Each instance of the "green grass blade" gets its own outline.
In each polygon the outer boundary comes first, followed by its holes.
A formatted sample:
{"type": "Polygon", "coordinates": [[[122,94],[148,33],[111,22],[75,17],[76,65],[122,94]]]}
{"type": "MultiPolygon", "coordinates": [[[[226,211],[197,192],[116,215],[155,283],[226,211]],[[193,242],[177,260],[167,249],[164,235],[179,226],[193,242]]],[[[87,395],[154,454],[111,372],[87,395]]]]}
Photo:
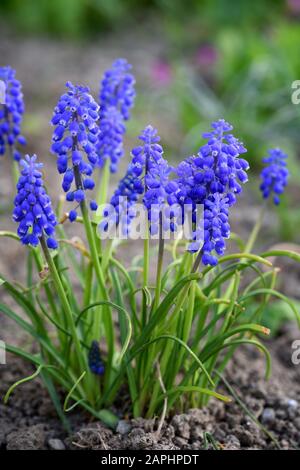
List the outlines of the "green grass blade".
{"type": "Polygon", "coordinates": [[[277,297],[287,303],[290,307],[295,316],[297,322],[300,328],[300,314],[294,304],[289,298],[277,291],[273,289],[269,288],[260,288],[262,289],[257,289],[248,293],[247,294],[240,297],[239,302],[241,302],[250,298],[254,296],[264,294],[268,294],[277,297]]]}
{"type": "Polygon", "coordinates": [[[226,403],[230,403],[232,400],[231,398],[219,393],[209,389],[191,385],[189,386],[182,386],[178,386],[173,388],[167,391],[159,396],[157,401],[159,402],[161,401],[166,397],[168,397],[178,393],[179,394],[188,392],[189,393],[194,393],[194,392],[211,396],[226,403]]]}
{"type": "Polygon", "coordinates": [[[126,310],[122,307],[112,302],[108,301],[99,301],[90,305],[82,310],[78,316],[75,322],[77,326],[79,322],[81,317],[88,311],[93,308],[97,306],[103,305],[107,305],[111,307],[124,315],[127,321],[128,329],[127,335],[122,348],[120,355],[119,362],[121,362],[123,357],[127,350],[131,339],[132,331],[132,325],[130,316],[126,310]]]}

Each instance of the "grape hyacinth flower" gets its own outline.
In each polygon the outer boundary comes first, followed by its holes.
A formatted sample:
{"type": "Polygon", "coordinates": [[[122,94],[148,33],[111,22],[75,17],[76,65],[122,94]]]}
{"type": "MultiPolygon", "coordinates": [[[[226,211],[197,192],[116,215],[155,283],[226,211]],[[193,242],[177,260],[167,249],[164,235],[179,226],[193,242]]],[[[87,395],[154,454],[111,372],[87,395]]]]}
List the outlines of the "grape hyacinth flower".
{"type": "Polygon", "coordinates": [[[88,364],[91,371],[93,373],[96,375],[100,375],[100,376],[104,374],[105,368],[102,360],[100,351],[99,344],[95,339],[94,341],[92,341],[90,349],[88,355],[88,364]]]}
{"type": "MultiPolygon", "coordinates": [[[[225,239],[228,239],[230,235],[230,226],[228,222],[229,210],[228,200],[226,196],[216,193],[207,198],[204,203],[204,234],[202,250],[202,261],[204,265],[209,265],[213,266],[217,265],[218,261],[217,257],[212,254],[214,252],[220,256],[224,254],[225,248],[225,239]]],[[[200,248],[200,242],[196,238],[196,241],[192,242],[189,247],[189,252],[197,252],[200,248]]]]}
{"type": "MultiPolygon", "coordinates": [[[[173,169],[163,157],[163,148],[159,143],[160,139],[156,129],[151,126],[147,126],[138,138],[144,142],[144,146],[139,149],[135,149],[135,152],[144,156],[146,164],[145,171],[145,190],[143,199],[143,203],[148,213],[148,219],[150,223],[150,231],[152,235],[158,232],[159,224],[159,218],[164,205],[173,203],[172,195],[177,189],[176,183],[170,180],[170,175],[173,169]]],[[[170,228],[170,221],[164,219],[164,229],[170,228]]],[[[164,211],[164,217],[168,214],[164,211]]]]}
{"type": "Polygon", "coordinates": [[[117,171],[119,160],[124,155],[123,142],[123,136],[126,131],[125,121],[130,118],[130,111],[134,104],[135,94],[135,79],[130,72],[131,66],[125,59],[117,59],[113,64],[111,69],[107,70],[102,81],[99,97],[100,111],[100,119],[99,123],[100,129],[99,137],[97,145],[98,165],[102,168],[106,160],[110,160],[110,171],[113,173],[117,171]]]}
{"type": "MultiPolygon", "coordinates": [[[[139,197],[143,195],[143,203],[147,211],[150,224],[150,230],[152,234],[157,233],[158,229],[159,214],[163,204],[168,203],[178,186],[168,179],[172,169],[163,157],[163,149],[159,142],[160,138],[157,134],[157,130],[149,124],[142,132],[139,138],[143,143],[143,145],[136,147],[132,150],[132,160],[128,167],[124,178],[120,181],[117,189],[111,199],[110,203],[114,209],[113,214],[109,214],[108,209],[103,213],[106,220],[110,215],[115,217],[114,223],[118,226],[120,223],[123,235],[128,235],[131,221],[135,216],[135,205],[138,201],[139,197]]],[[[101,227],[107,230],[108,226],[108,220],[102,222],[101,227]]]]}
{"type": "Polygon", "coordinates": [[[280,196],[283,192],[288,182],[289,173],[286,162],[287,156],[281,149],[275,148],[268,151],[269,155],[262,160],[267,166],[262,170],[261,175],[262,182],[260,186],[264,200],[272,196],[274,204],[277,205],[280,203],[280,196]]]}
{"type": "Polygon", "coordinates": [[[140,195],[144,193],[144,186],[142,182],[139,178],[143,171],[143,163],[138,161],[134,156],[132,161],[128,166],[125,176],[120,181],[117,188],[110,201],[110,206],[114,207],[112,212],[107,207],[104,211],[103,215],[105,218],[100,225],[100,229],[107,231],[109,222],[114,224],[116,227],[120,226],[124,236],[128,235],[131,220],[135,217],[135,211],[134,207],[138,200],[140,195]]]}
{"type": "MultiPolygon", "coordinates": [[[[70,82],[67,82],[68,91],[61,96],[55,108],[51,123],[55,128],[52,139],[53,141],[51,151],[57,155],[57,166],[59,173],[63,174],[62,188],[66,193],[66,201],[75,202],[79,205],[86,199],[86,190],[92,190],[95,185],[92,176],[94,167],[97,162],[96,144],[98,140],[99,128],[98,124],[99,112],[99,106],[89,92],[89,88],[79,85],[74,85],[70,82]]],[[[77,215],[75,209],[70,214],[70,220],[74,221],[77,215]]],[[[97,210],[97,204],[91,200],[90,206],[91,210],[97,210]]]]}
{"type": "MultiPolygon", "coordinates": [[[[248,162],[239,156],[247,151],[242,143],[229,132],[234,128],[225,120],[221,119],[211,124],[213,130],[202,135],[209,141],[199,149],[197,156],[189,157],[180,164],[177,169],[177,181],[178,189],[176,194],[179,205],[189,205],[192,209],[192,221],[196,224],[197,205],[204,205],[204,244],[201,251],[203,264],[216,265],[217,259],[214,252],[218,255],[223,254],[225,247],[224,239],[229,238],[230,228],[228,222],[228,209],[235,204],[237,195],[242,192],[242,186],[248,179],[246,171],[250,168],[248,162]]],[[[202,233],[199,227],[195,227],[193,239],[189,248],[192,253],[200,249],[200,240],[197,233],[202,233]]]]}
{"type": "Polygon", "coordinates": [[[56,217],[52,209],[51,201],[45,190],[41,170],[43,164],[37,162],[36,154],[31,157],[26,155],[25,159],[21,160],[20,164],[22,168],[20,177],[17,186],[17,193],[14,202],[13,220],[19,224],[17,232],[23,244],[27,245],[36,246],[39,244],[41,237],[45,238],[47,243],[48,248],[56,249],[58,245],[54,237],[55,231],[55,227],[57,223],[56,217]]]}
{"type": "Polygon", "coordinates": [[[19,161],[21,158],[21,153],[15,146],[19,144],[22,146],[26,145],[25,137],[21,133],[21,128],[22,120],[25,108],[23,99],[22,86],[19,80],[15,78],[16,73],[11,67],[8,66],[4,67],[0,67],[0,79],[5,85],[5,103],[0,105],[0,155],[4,155],[7,149],[10,149],[12,155],[15,161],[19,161]]]}

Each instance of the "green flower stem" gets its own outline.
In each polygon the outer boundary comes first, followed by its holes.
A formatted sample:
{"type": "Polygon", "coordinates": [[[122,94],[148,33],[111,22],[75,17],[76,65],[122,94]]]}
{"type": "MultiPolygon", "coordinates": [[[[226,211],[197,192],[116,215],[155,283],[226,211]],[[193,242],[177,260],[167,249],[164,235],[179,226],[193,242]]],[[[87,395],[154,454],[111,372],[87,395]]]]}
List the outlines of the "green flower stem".
{"type": "MultiPolygon", "coordinates": [[[[165,385],[167,381],[166,376],[173,377],[177,375],[178,371],[175,367],[170,369],[170,361],[172,357],[172,353],[174,350],[174,346],[168,342],[165,347],[160,363],[162,375],[165,385]]],[[[187,284],[179,296],[177,300],[175,308],[171,316],[171,320],[168,326],[168,331],[172,334],[178,336],[176,332],[178,322],[178,318],[187,296],[190,288],[187,284]]],[[[150,402],[147,414],[148,417],[153,415],[158,397],[161,393],[160,384],[156,382],[152,393],[150,402]]],[[[191,271],[192,255],[186,260],[188,261],[184,267],[186,273],[191,271]]],[[[152,355],[151,360],[148,361],[148,368],[155,359],[155,355],[152,355]]],[[[192,270],[196,268],[196,260],[198,264],[198,257],[197,257],[192,268],[192,270]]],[[[201,260],[201,255],[199,258],[200,259],[199,264],[201,260]]]]}
{"type": "MultiPolygon", "coordinates": [[[[44,286],[46,296],[51,310],[55,321],[60,324],[61,319],[54,300],[50,287],[46,282],[44,286]]],[[[43,262],[41,253],[39,249],[34,248],[33,247],[31,251],[37,268],[40,273],[43,268],[43,262]]],[[[60,340],[60,343],[64,349],[67,347],[67,342],[64,334],[60,331],[58,331],[58,335],[60,340]]],[[[65,330],[67,327],[66,317],[64,309],[62,313],[63,319],[63,323],[65,330]]]]}
{"type": "MultiPolygon", "coordinates": [[[[148,223],[146,223],[146,237],[144,240],[144,248],[143,269],[143,282],[142,287],[146,289],[149,283],[149,273],[150,253],[149,232],[148,227],[148,223]]],[[[146,297],[147,296],[143,295],[142,316],[142,325],[143,327],[146,323],[147,319],[147,302],[146,297]]]]}
{"type": "Polygon", "coordinates": [[[162,214],[160,211],[159,230],[159,238],[158,257],[157,262],[156,283],[155,295],[154,304],[154,310],[158,307],[160,299],[161,291],[161,280],[163,263],[164,251],[164,240],[163,235],[162,218],[162,214]]]}
{"type": "MultiPolygon", "coordinates": [[[[149,281],[149,268],[150,256],[149,235],[149,231],[148,222],[147,220],[145,229],[146,231],[146,237],[144,240],[143,273],[142,284],[143,291],[142,292],[142,309],[141,328],[143,329],[147,322],[147,297],[144,291],[145,288],[147,288],[149,281]]],[[[145,351],[141,353],[141,357],[138,363],[137,372],[139,379],[139,383],[142,384],[144,383],[144,379],[146,376],[146,372],[149,354],[145,351]]],[[[140,398],[140,404],[143,403],[144,396],[140,398]]]]}
{"type": "Polygon", "coordinates": [[[199,251],[195,260],[192,268],[191,273],[193,273],[197,272],[198,269],[200,265],[202,258],[202,254],[203,256],[202,250],[199,250],[199,251]]]}
{"type": "MultiPolygon", "coordinates": [[[[189,289],[187,303],[187,308],[185,313],[182,317],[180,322],[181,332],[178,332],[178,337],[187,344],[189,339],[193,320],[194,316],[195,298],[197,283],[197,281],[192,281],[189,289]]],[[[168,386],[172,387],[175,380],[177,374],[181,367],[185,357],[187,353],[181,348],[174,349],[173,351],[174,365],[168,378],[168,386]]]]}
{"type": "Polygon", "coordinates": [[[251,252],[252,249],[256,240],[262,224],[265,215],[266,207],[266,200],[260,211],[259,215],[250,235],[248,240],[244,251],[247,253],[251,252]]]}
{"type": "Polygon", "coordinates": [[[16,188],[20,175],[20,171],[19,164],[14,158],[13,154],[14,148],[13,146],[9,145],[8,148],[8,152],[11,163],[12,180],[15,188],[16,188]]]}
{"type": "MultiPolygon", "coordinates": [[[[91,253],[91,258],[95,271],[102,300],[108,301],[109,299],[107,292],[107,288],[105,284],[105,279],[100,262],[93,230],[91,222],[89,218],[88,210],[84,201],[81,204],[81,210],[87,238],[91,253]]],[[[104,313],[103,322],[105,328],[108,347],[108,356],[106,372],[106,377],[109,377],[111,370],[114,348],[114,327],[111,312],[109,307],[105,306],[102,309],[104,313]]],[[[99,338],[101,326],[101,318],[99,315],[95,315],[94,327],[93,328],[95,338],[99,338]]]]}
{"type": "Polygon", "coordinates": [[[113,239],[108,239],[105,248],[105,253],[103,253],[102,260],[102,267],[104,274],[107,272],[107,269],[112,256],[113,250],[113,239]]]}
{"type": "MultiPolygon", "coordinates": [[[[83,222],[91,255],[91,260],[93,264],[98,283],[98,287],[101,294],[101,299],[105,301],[109,301],[105,279],[101,265],[97,248],[95,232],[93,228],[85,201],[83,200],[80,205],[83,222]]],[[[111,311],[108,306],[101,307],[104,314],[103,319],[103,324],[105,329],[108,348],[108,352],[107,365],[105,375],[105,384],[108,385],[111,372],[114,350],[114,328],[111,311]]],[[[100,334],[101,326],[101,318],[99,315],[95,315],[95,319],[93,327],[94,336],[97,340],[100,334]]],[[[78,166],[73,166],[76,186],[79,190],[83,188],[80,174],[78,166]]]]}
{"type": "MultiPolygon", "coordinates": [[[[189,285],[187,304],[188,302],[187,309],[185,315],[181,317],[180,322],[177,327],[177,334],[183,341],[187,343],[190,336],[191,329],[194,316],[195,301],[196,295],[201,299],[203,306],[207,299],[203,294],[199,286],[195,280],[189,285]]],[[[174,368],[175,371],[180,369],[182,361],[183,361],[185,356],[185,352],[181,349],[175,355],[175,361],[176,365],[174,368]]],[[[196,258],[192,267],[192,273],[196,272],[198,268],[201,261],[202,255],[200,251],[196,258]]],[[[174,374],[170,374],[170,383],[172,384],[176,377],[174,374]]],[[[206,318],[205,311],[201,311],[203,317],[204,315],[204,323],[206,318]]]]}
{"type": "Polygon", "coordinates": [[[17,161],[12,158],[12,173],[14,185],[15,187],[17,186],[20,174],[20,172],[19,165],[17,161]]]}
{"type": "Polygon", "coordinates": [[[80,371],[84,371],[87,367],[86,362],[84,359],[84,355],[82,352],[80,342],[76,329],[72,312],[62,283],[60,277],[46,243],[44,236],[43,235],[40,239],[42,249],[46,259],[48,266],[50,272],[55,286],[63,307],[68,323],[68,324],[73,341],[80,369],[80,371]]]}
{"type": "MultiPolygon", "coordinates": [[[[159,233],[159,242],[157,264],[156,280],[155,295],[150,314],[156,310],[159,304],[161,292],[161,281],[163,261],[164,251],[164,243],[162,227],[162,215],[160,212],[159,233]]],[[[149,351],[145,351],[142,355],[143,359],[142,363],[145,364],[145,368],[143,370],[143,379],[146,375],[146,371],[150,369],[150,363],[152,365],[155,358],[157,345],[153,344],[149,349],[149,351]]],[[[144,276],[144,288],[148,283],[148,272],[149,264],[147,267],[147,263],[149,263],[149,244],[144,245],[146,254],[148,259],[146,263],[146,268],[144,264],[144,270],[146,269],[146,276],[144,276]]],[[[147,387],[145,387],[144,391],[141,395],[140,403],[144,403],[146,399],[147,387]]],[[[156,327],[152,335],[155,336],[156,334],[156,327]]],[[[145,296],[143,296],[143,302],[145,302],[145,296]]],[[[146,305],[144,308],[146,309],[146,305]]],[[[147,319],[144,320],[147,321],[147,319]]]]}
{"type": "Polygon", "coordinates": [[[107,202],[108,186],[109,188],[110,172],[109,161],[105,159],[105,162],[101,172],[102,174],[97,193],[96,200],[96,201],[99,207],[107,202]]]}
{"type": "MultiPolygon", "coordinates": [[[[98,209],[96,213],[95,220],[97,223],[97,225],[101,222],[102,218],[102,212],[99,216],[99,210],[101,210],[101,206],[102,206],[107,203],[107,198],[110,176],[110,172],[109,161],[105,159],[104,165],[101,171],[101,175],[99,183],[98,190],[96,196],[96,200],[98,207],[98,209]]],[[[98,237],[97,241],[97,245],[99,250],[99,254],[101,254],[102,248],[102,241],[100,237],[98,237]]]]}
{"type": "Polygon", "coordinates": [[[93,277],[93,264],[90,260],[86,266],[85,275],[85,284],[83,296],[83,308],[87,307],[90,304],[92,287],[93,277]]]}

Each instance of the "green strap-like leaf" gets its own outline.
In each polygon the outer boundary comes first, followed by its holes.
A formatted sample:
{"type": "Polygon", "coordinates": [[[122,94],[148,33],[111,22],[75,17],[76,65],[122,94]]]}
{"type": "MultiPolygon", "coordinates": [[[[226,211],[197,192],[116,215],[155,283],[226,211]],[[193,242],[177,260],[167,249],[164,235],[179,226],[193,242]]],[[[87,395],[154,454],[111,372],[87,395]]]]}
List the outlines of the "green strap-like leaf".
{"type": "Polygon", "coordinates": [[[196,393],[208,395],[218,399],[226,403],[230,403],[232,401],[231,398],[221,394],[209,389],[196,386],[189,385],[187,386],[183,386],[179,385],[179,386],[173,388],[167,391],[163,394],[158,397],[157,401],[158,403],[164,399],[166,397],[172,396],[172,395],[183,392],[184,393],[189,392],[187,393],[192,393],[196,392],[196,393]]]}
{"type": "Polygon", "coordinates": [[[168,334],[164,335],[161,335],[149,341],[138,349],[134,353],[130,354],[130,361],[132,361],[136,355],[137,355],[143,350],[148,347],[152,344],[158,341],[163,340],[171,340],[178,343],[180,345],[187,350],[187,351],[193,358],[198,365],[199,367],[205,375],[207,379],[214,388],[215,385],[211,377],[207,371],[203,363],[197,356],[189,347],[185,342],[178,338],[172,335],[166,335],[168,334]]]}
{"type": "Polygon", "coordinates": [[[279,298],[288,304],[294,314],[300,328],[300,314],[294,304],[289,298],[277,291],[273,289],[269,288],[260,288],[262,289],[257,289],[248,293],[244,295],[239,298],[239,302],[241,302],[247,299],[257,295],[265,294],[269,294],[279,298]]]}
{"type": "Polygon", "coordinates": [[[135,344],[132,349],[132,353],[137,349],[143,344],[147,342],[153,330],[165,319],[169,312],[171,307],[174,303],[179,294],[185,286],[189,284],[191,281],[200,279],[202,276],[198,273],[193,273],[195,274],[190,274],[181,279],[169,292],[162,301],[158,307],[151,316],[149,321],[144,328],[140,336],[135,344]]]}
{"type": "Polygon", "coordinates": [[[84,371],[75,382],[69,391],[65,399],[64,403],[63,408],[65,412],[68,412],[72,410],[78,405],[84,402],[86,400],[82,399],[76,400],[74,404],[69,407],[68,406],[69,399],[71,398],[74,391],[77,387],[80,382],[82,381],[86,374],[86,371],[84,371]]]}
{"type": "Polygon", "coordinates": [[[124,342],[119,358],[119,362],[121,362],[124,355],[128,348],[131,339],[132,331],[132,326],[131,319],[127,311],[122,307],[112,302],[108,301],[98,301],[88,306],[81,311],[76,320],[75,324],[78,325],[79,322],[82,315],[83,315],[88,311],[93,308],[97,306],[103,305],[107,305],[111,307],[124,315],[126,318],[128,326],[128,330],[126,339],[124,342]]]}
{"type": "Polygon", "coordinates": [[[272,251],[268,251],[261,254],[259,255],[263,258],[276,257],[287,257],[294,260],[298,262],[300,262],[300,254],[289,250],[270,250],[272,251]]]}
{"type": "Polygon", "coordinates": [[[253,333],[260,333],[268,335],[269,333],[269,329],[261,325],[255,324],[243,324],[239,326],[228,331],[221,335],[216,335],[205,347],[201,353],[201,361],[206,362],[209,357],[213,354],[213,351],[223,345],[226,340],[231,337],[240,333],[250,332],[253,333]]]}

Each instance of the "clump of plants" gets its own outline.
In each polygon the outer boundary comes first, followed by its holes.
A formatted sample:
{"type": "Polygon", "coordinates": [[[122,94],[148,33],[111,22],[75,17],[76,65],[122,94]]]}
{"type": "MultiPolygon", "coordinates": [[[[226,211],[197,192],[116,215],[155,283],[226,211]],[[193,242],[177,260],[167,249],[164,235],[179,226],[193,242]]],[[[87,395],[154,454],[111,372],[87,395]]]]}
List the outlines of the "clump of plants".
{"type": "MultiPolygon", "coordinates": [[[[57,170],[62,176],[62,186],[69,209],[65,212],[61,200],[55,208],[47,192],[38,156],[20,158],[18,144],[25,145],[25,139],[20,136],[24,106],[20,85],[10,67],[0,68],[0,78],[6,85],[6,101],[0,112],[0,152],[11,156],[18,171],[13,213],[18,233],[4,231],[0,235],[23,243],[27,262],[26,284],[22,285],[2,277],[1,288],[11,295],[16,308],[0,303],[0,311],[18,324],[33,339],[33,346],[26,348],[7,343],[7,350],[31,362],[35,369],[31,376],[22,378],[8,390],[4,400],[13,399],[13,389],[26,381],[41,377],[61,418],[67,426],[66,414],[77,406],[113,427],[118,419],[110,410],[117,398],[124,397],[133,416],[153,417],[163,413],[206,405],[211,397],[228,402],[231,398],[216,391],[220,376],[238,347],[245,344],[258,348],[266,356],[266,378],[271,374],[270,354],[261,339],[270,332],[261,322],[261,314],[272,296],[287,302],[299,323],[299,313],[291,300],[276,290],[277,268],[269,261],[271,257],[286,256],[300,262],[300,255],[287,250],[275,250],[253,255],[252,250],[263,218],[261,214],[246,243],[234,234],[239,250],[225,255],[227,241],[230,237],[230,211],[240,196],[249,174],[249,163],[244,157],[247,148],[231,133],[233,127],[223,119],[213,122],[211,130],[203,135],[205,142],[196,154],[185,159],[175,168],[166,160],[157,129],[148,124],[139,136],[139,145],[132,149],[131,160],[110,201],[107,197],[111,172],[117,172],[119,160],[124,154],[123,141],[135,96],[135,80],[126,61],[119,58],[104,75],[98,99],[94,99],[87,87],[67,82],[65,91],[59,99],[52,116],[53,136],[51,150],[57,159],[57,170]],[[124,265],[118,253],[120,247],[134,245],[131,239],[142,238],[142,252],[135,254],[130,267],[124,265]],[[246,285],[240,281],[246,272],[249,280],[246,285]],[[77,236],[85,231],[84,241],[77,236]]],[[[265,167],[261,174],[261,188],[265,202],[278,204],[288,179],[285,154],[279,149],[272,149],[264,161],[265,167]]]]}

